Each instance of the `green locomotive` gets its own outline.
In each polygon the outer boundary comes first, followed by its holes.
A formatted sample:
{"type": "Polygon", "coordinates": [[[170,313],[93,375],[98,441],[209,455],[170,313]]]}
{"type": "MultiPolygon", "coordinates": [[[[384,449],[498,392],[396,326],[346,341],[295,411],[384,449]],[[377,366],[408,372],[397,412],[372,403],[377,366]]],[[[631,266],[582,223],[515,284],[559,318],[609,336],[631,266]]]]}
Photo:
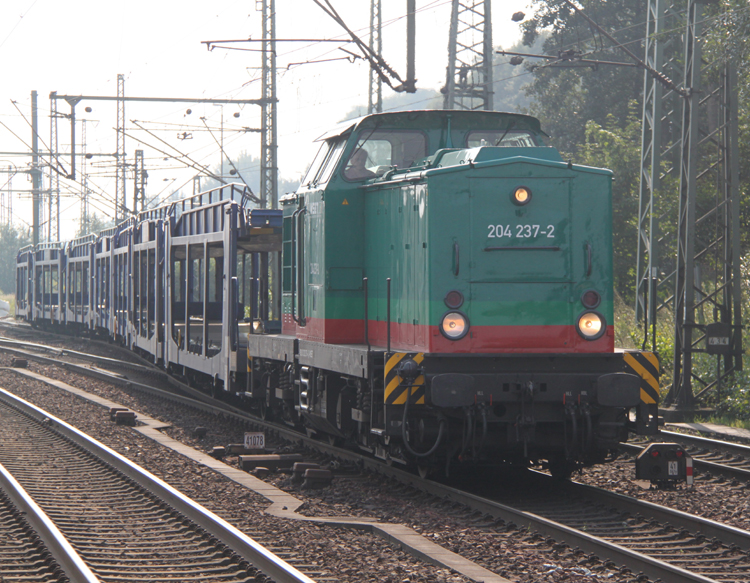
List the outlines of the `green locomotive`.
{"type": "Polygon", "coordinates": [[[298,191],[281,199],[283,217],[281,334],[248,334],[248,393],[260,403],[265,414],[374,452],[379,457],[427,469],[458,463],[546,463],[555,473],[566,474],[577,466],[600,462],[633,430],[645,435],[657,431],[658,362],[652,353],[614,349],[610,171],[564,162],[532,116],[474,111],[415,111],[376,114],[345,123],[320,138],[321,146],[298,191]]]}

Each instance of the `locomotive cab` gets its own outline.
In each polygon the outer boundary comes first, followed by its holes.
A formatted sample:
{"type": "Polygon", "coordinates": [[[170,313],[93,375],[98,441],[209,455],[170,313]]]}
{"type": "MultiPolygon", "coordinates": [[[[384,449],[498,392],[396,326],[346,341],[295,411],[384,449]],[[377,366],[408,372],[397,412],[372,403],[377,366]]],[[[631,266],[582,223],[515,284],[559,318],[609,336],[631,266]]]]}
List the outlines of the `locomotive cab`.
{"type": "Polygon", "coordinates": [[[430,466],[457,460],[485,463],[543,461],[552,467],[566,469],[602,461],[632,429],[645,433],[655,432],[659,366],[652,354],[614,350],[611,214],[611,171],[565,163],[555,149],[547,146],[538,121],[528,116],[490,112],[421,111],[377,114],[341,125],[321,138],[321,148],[297,192],[282,199],[284,226],[282,295],[282,334],[273,339],[252,341],[260,357],[250,393],[262,399],[265,409],[317,432],[352,441],[384,458],[430,466]],[[284,353],[283,362],[270,361],[284,353]]]}

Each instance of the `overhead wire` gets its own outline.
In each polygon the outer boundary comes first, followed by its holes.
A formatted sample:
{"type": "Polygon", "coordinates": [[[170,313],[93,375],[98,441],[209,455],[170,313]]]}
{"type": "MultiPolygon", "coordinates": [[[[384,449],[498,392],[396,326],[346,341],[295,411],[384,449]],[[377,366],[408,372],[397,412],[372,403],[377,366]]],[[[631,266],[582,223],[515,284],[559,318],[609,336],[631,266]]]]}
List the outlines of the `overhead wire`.
{"type": "Polygon", "coordinates": [[[242,176],[240,172],[236,167],[234,163],[228,155],[226,155],[223,144],[217,139],[206,123],[205,118],[201,118],[212,137],[216,142],[220,149],[222,156],[225,157],[231,166],[235,171],[244,184],[250,191],[249,198],[257,203],[261,202],[252,192],[251,188],[242,176]]]}
{"type": "Polygon", "coordinates": [[[24,13],[19,16],[19,19],[0,44],[0,48],[2,48],[12,35],[28,13],[32,10],[38,1],[39,0],[34,0],[31,5],[24,13]]]}
{"type": "MultiPolygon", "coordinates": [[[[150,135],[164,144],[171,148],[180,155],[180,158],[173,158],[177,161],[182,163],[186,166],[200,171],[200,172],[217,180],[221,183],[225,184],[225,181],[210,171],[207,166],[202,165],[192,159],[189,155],[185,154],[175,147],[160,138],[148,129],[144,128],[137,123],[137,122],[130,121],[150,135]],[[189,164],[181,160],[182,157],[191,162],[189,164]]],[[[149,144],[134,136],[126,134],[133,139],[156,150],[161,152],[165,155],[172,157],[170,154],[154,146],[149,144]]]]}
{"type": "MultiPolygon", "coordinates": [[[[23,119],[32,130],[32,131],[36,137],[51,154],[51,148],[48,147],[44,140],[35,129],[32,123],[28,121],[26,117],[20,109],[15,101],[11,99],[11,102],[23,119]]],[[[69,177],[69,173],[65,171],[57,156],[57,153],[54,154],[55,160],[58,166],[57,168],[49,167],[54,170],[59,174],[65,177],[69,177]]]]}
{"type": "MultiPolygon", "coordinates": [[[[204,169],[208,167],[201,164],[197,163],[197,167],[193,167],[183,161],[185,160],[178,160],[179,163],[194,169],[202,168],[204,169]]],[[[133,137],[130,133],[127,137],[135,139],[141,143],[151,148],[152,146],[146,142],[133,137]]],[[[433,98],[427,98],[429,99],[424,99],[416,101],[409,103],[415,105],[427,101],[433,98]]],[[[505,79],[499,79],[495,81],[500,82],[510,79],[519,77],[521,75],[513,75],[505,79]]],[[[450,2],[443,2],[441,3],[437,1],[430,4],[430,6],[441,4],[447,4],[450,2]]],[[[173,149],[181,155],[187,156],[186,154],[182,154],[178,148],[173,149]]],[[[154,147],[155,150],[160,152],[166,154],[164,151],[154,147]]],[[[418,9],[418,12],[424,10],[428,9],[428,7],[418,9]]],[[[192,158],[195,154],[194,151],[191,151],[190,155],[192,158]]],[[[404,17],[403,16],[393,20],[394,22],[404,17]]],[[[531,74],[529,73],[522,73],[523,76],[531,74]]],[[[594,42],[599,46],[596,42],[596,38],[594,38],[594,42]]],[[[289,55],[290,54],[295,51],[289,51],[289,55]]],[[[621,30],[625,30],[629,27],[626,27],[621,30]]],[[[172,155],[168,154],[168,156],[172,157],[172,155]]],[[[169,144],[170,148],[173,147],[169,144]]],[[[297,50],[302,50],[300,49],[294,49],[297,50]]],[[[167,143],[165,142],[162,140],[163,143],[167,143]]],[[[636,40],[632,42],[637,42],[636,40]]],[[[602,49],[603,51],[603,46],[602,49]]],[[[209,175],[211,174],[206,174],[209,175]]]]}

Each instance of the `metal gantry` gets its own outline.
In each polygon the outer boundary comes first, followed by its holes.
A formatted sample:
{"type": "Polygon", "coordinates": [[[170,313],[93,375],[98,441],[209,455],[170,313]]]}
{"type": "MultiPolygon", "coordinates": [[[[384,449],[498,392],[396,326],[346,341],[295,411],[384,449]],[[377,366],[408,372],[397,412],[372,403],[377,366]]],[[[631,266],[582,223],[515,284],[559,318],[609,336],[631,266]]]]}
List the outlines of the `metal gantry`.
{"type": "MultiPolygon", "coordinates": [[[[644,71],[644,78],[638,226],[639,230],[637,257],[637,289],[635,310],[637,320],[643,320],[648,324],[652,342],[659,309],[664,307],[664,290],[668,284],[674,287],[674,260],[660,255],[659,240],[662,235],[659,228],[659,217],[666,211],[658,204],[667,198],[663,190],[669,188],[670,177],[676,176],[679,170],[679,156],[681,137],[679,133],[682,101],[679,92],[667,87],[648,71],[644,71]],[[672,274],[669,278],[661,279],[658,274],[666,270],[672,274]]],[[[682,65],[677,58],[681,55],[680,33],[684,22],[684,16],[678,13],[664,0],[649,1],[644,61],[651,69],[665,73],[671,80],[682,77],[682,65]]],[[[671,300],[673,292],[671,288],[667,295],[671,300]]]]}
{"type": "MultiPolygon", "coordinates": [[[[370,51],[382,59],[383,50],[381,32],[382,26],[381,0],[371,0],[370,9],[370,34],[369,45],[370,51]]],[[[371,63],[369,71],[368,84],[369,89],[368,96],[368,114],[377,113],[382,112],[382,79],[371,63]]]]}
{"type": "MultiPolygon", "coordinates": [[[[128,165],[124,158],[124,102],[132,102],[195,103],[257,105],[261,105],[262,100],[256,99],[230,99],[150,97],[124,97],[124,87],[118,83],[118,96],[70,95],[58,95],[55,91],[50,94],[51,100],[64,100],[69,104],[71,109],[69,115],[59,115],[69,119],[71,124],[70,172],[64,177],[71,180],[76,180],[76,160],[81,154],[76,151],[75,128],[76,119],[75,108],[79,102],[88,100],[99,101],[116,101],[118,110],[118,128],[123,130],[117,132],[118,140],[116,158],[116,167],[117,189],[118,197],[124,196],[128,165]]],[[[127,201],[123,198],[117,198],[116,205],[117,218],[126,218],[130,211],[127,207],[127,201]]],[[[61,168],[59,152],[55,152],[53,158],[57,166],[61,168]]],[[[118,74],[118,79],[124,76],[118,74]]]]}
{"type": "Polygon", "coordinates": [[[262,0],[262,77],[261,132],[261,164],[260,193],[261,207],[266,207],[274,209],[278,207],[278,173],[277,150],[277,114],[276,71],[275,0],[262,0]]]}
{"type": "Polygon", "coordinates": [[[138,148],[135,152],[134,177],[134,185],[133,208],[134,213],[145,210],[145,187],[147,174],[144,168],[144,151],[138,148]]]}
{"type": "Polygon", "coordinates": [[[36,91],[31,91],[32,113],[32,140],[31,144],[32,148],[32,162],[31,166],[32,188],[32,242],[35,246],[40,242],[39,237],[41,212],[42,206],[41,202],[42,194],[42,171],[40,167],[39,152],[38,117],[37,105],[38,103],[38,95],[36,91]]]}
{"type": "Polygon", "coordinates": [[[491,6],[491,0],[453,0],[452,5],[448,51],[449,52],[444,102],[444,109],[493,110],[493,65],[491,6]]]}
{"type": "Polygon", "coordinates": [[[126,198],[126,169],[127,163],[125,149],[125,116],[124,83],[124,75],[118,73],[117,80],[117,129],[116,152],[116,186],[115,209],[115,223],[118,223],[120,216],[127,217],[126,198]]]}
{"type": "MultiPolygon", "coordinates": [[[[47,241],[54,241],[59,240],[60,226],[59,222],[60,208],[60,188],[59,173],[50,170],[49,177],[49,189],[47,219],[47,241]]],[[[57,100],[50,98],[50,145],[49,162],[50,168],[54,168],[56,164],[52,157],[59,151],[59,144],[57,128],[57,122],[59,115],[57,111],[57,100]]]]}
{"type": "MultiPolygon", "coordinates": [[[[658,308],[671,310],[674,320],[674,369],[671,388],[664,403],[680,410],[691,410],[697,405],[706,404],[708,397],[718,391],[728,375],[742,368],[740,289],[738,114],[736,71],[727,58],[702,59],[703,30],[703,2],[688,0],[681,55],[675,47],[673,55],[683,63],[682,98],[678,100],[681,113],[680,118],[666,114],[670,102],[664,94],[657,104],[658,91],[646,81],[644,93],[644,148],[641,161],[637,313],[645,319],[644,329],[654,335],[658,308]],[[679,197],[669,197],[665,183],[670,167],[679,169],[679,197]],[[665,139],[665,129],[671,130],[671,139],[665,139]],[[674,259],[668,261],[668,250],[674,259]]],[[[664,26],[664,20],[678,13],[661,0],[650,0],[648,14],[654,21],[654,31],[672,29],[664,26]]],[[[646,54],[658,67],[661,56],[655,44],[661,37],[649,35],[646,54]]]]}
{"type": "MultiPolygon", "coordinates": [[[[262,84],[261,107],[261,149],[260,208],[278,209],[278,179],[277,134],[276,49],[275,21],[276,17],[275,0],[262,0],[262,84]]],[[[269,290],[272,297],[280,297],[281,286],[279,281],[280,267],[277,263],[281,260],[279,252],[279,259],[271,267],[269,290]]],[[[255,255],[260,264],[261,273],[269,273],[268,254],[255,255]]],[[[274,319],[279,317],[278,313],[273,315],[274,319]]]]}
{"type": "Polygon", "coordinates": [[[80,230],[82,234],[88,233],[90,219],[89,202],[89,196],[87,162],[86,152],[87,148],[87,135],[86,120],[83,118],[81,128],[81,143],[82,159],[81,178],[80,182],[81,188],[80,230]]]}

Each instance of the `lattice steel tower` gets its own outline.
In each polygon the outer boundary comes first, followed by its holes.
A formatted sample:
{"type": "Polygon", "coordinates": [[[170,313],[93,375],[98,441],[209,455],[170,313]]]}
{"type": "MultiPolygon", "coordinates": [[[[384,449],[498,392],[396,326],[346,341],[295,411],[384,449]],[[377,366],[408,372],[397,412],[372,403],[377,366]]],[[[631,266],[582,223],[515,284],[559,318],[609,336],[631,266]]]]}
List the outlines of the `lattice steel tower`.
{"type": "MultiPolygon", "coordinates": [[[[371,52],[382,58],[382,38],[381,34],[382,24],[381,0],[371,0],[370,13],[370,32],[369,47],[371,52]]],[[[382,112],[382,80],[371,64],[369,71],[368,115],[369,114],[382,112]]]]}
{"type": "Polygon", "coordinates": [[[491,0],[453,0],[451,18],[449,43],[448,47],[449,55],[446,84],[444,89],[444,109],[493,110],[493,82],[492,67],[493,59],[491,9],[491,0]]]}
{"type": "Polygon", "coordinates": [[[144,167],[144,151],[138,148],[135,152],[134,175],[134,182],[133,211],[135,215],[140,211],[145,210],[145,190],[146,180],[148,175],[144,167]]]}
{"type": "MultiPolygon", "coordinates": [[[[47,240],[50,241],[60,240],[60,187],[59,174],[51,169],[49,175],[49,196],[47,202],[48,225],[47,226],[47,240]]],[[[50,169],[57,167],[55,158],[58,156],[59,149],[58,130],[58,126],[57,122],[60,115],[57,111],[57,100],[51,97],[50,100],[50,146],[49,165],[50,169]]]]}
{"type": "Polygon", "coordinates": [[[727,375],[742,368],[740,284],[738,124],[737,82],[736,71],[727,57],[702,60],[702,2],[689,0],[687,13],[681,12],[683,4],[672,6],[664,0],[649,0],[649,33],[646,58],[651,60],[655,68],[677,78],[676,70],[656,42],[672,43],[668,55],[682,63],[682,97],[673,92],[663,93],[647,78],[644,87],[644,127],[640,194],[637,315],[645,319],[644,329],[653,335],[658,312],[666,308],[672,312],[674,319],[674,375],[666,403],[688,410],[698,402],[705,403],[712,390],[719,387],[727,375]],[[684,31],[683,44],[680,51],[678,33],[668,34],[669,30],[684,31]],[[696,357],[702,360],[702,366],[696,367],[696,357]],[[694,395],[693,384],[699,385],[694,395]],[[682,18],[682,26],[674,26],[682,18]]]}
{"type": "Polygon", "coordinates": [[[116,153],[117,157],[116,164],[116,186],[115,209],[115,222],[118,223],[120,215],[125,219],[127,214],[126,193],[126,169],[127,163],[125,149],[125,111],[124,90],[124,75],[118,73],[117,80],[117,128],[116,153]]]}
{"type": "Polygon", "coordinates": [[[262,8],[262,81],[261,130],[261,167],[260,198],[262,207],[277,208],[278,204],[278,173],[277,150],[277,108],[276,81],[275,0],[261,0],[262,8]]]}
{"type": "Polygon", "coordinates": [[[87,150],[87,134],[86,119],[81,119],[81,150],[82,156],[80,177],[81,193],[80,224],[81,233],[86,234],[89,230],[90,219],[89,200],[90,193],[88,186],[88,173],[86,152],[87,150]]]}
{"type": "MultiPolygon", "coordinates": [[[[647,70],[644,75],[639,203],[639,233],[637,257],[637,285],[636,318],[652,324],[656,322],[657,312],[664,307],[666,281],[660,281],[659,272],[672,262],[667,259],[661,259],[659,252],[659,215],[663,212],[656,193],[661,193],[661,201],[668,197],[676,197],[676,177],[679,173],[680,133],[682,98],[678,91],[666,88],[647,70]],[[663,191],[671,185],[674,191],[667,195],[663,191]]],[[[684,15],[674,11],[672,6],[667,6],[667,0],[649,1],[644,62],[654,70],[662,72],[671,79],[681,79],[683,64],[676,59],[682,55],[681,33],[684,26],[684,15]]],[[[671,290],[666,296],[671,297],[671,290]]]]}

